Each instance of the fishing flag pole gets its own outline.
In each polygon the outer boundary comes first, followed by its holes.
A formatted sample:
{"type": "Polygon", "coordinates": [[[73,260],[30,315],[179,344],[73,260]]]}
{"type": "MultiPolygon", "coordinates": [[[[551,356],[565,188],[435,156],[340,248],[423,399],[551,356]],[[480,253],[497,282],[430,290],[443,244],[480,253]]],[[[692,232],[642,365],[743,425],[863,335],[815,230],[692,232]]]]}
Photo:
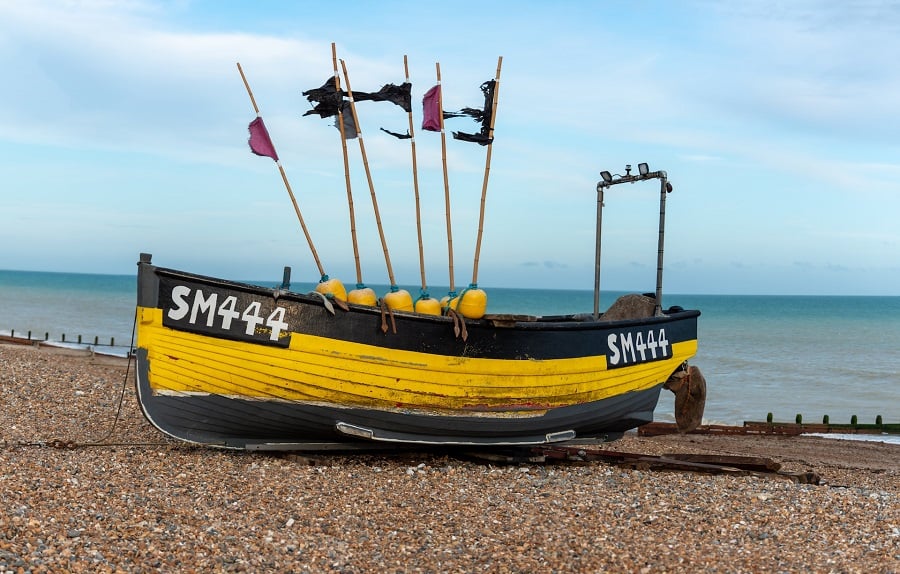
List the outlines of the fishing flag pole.
{"type": "Polygon", "coordinates": [[[483,126],[481,134],[486,140],[487,148],[481,198],[479,220],[473,266],[472,283],[461,292],[455,304],[452,300],[451,305],[467,318],[479,319],[484,316],[487,306],[487,293],[477,286],[477,277],[483,231],[486,197],[492,153],[493,132],[497,106],[497,97],[502,61],[502,57],[499,57],[493,86],[489,87],[486,93],[491,95],[490,110],[486,101],[484,112],[484,121],[487,121],[486,114],[490,113],[490,118],[488,124],[483,126]]]}
{"type": "Polygon", "coordinates": [[[321,277],[321,282],[328,282],[329,278],[325,272],[303,218],[285,171],[278,157],[262,118],[256,101],[239,61],[237,67],[250,99],[257,117],[250,125],[250,138],[249,143],[252,151],[258,155],[263,155],[272,158],[277,166],[296,213],[321,277]]]}
{"type": "Polygon", "coordinates": [[[341,59],[341,66],[347,90],[347,94],[354,123],[356,127],[356,138],[358,142],[367,180],[377,227],[383,251],[390,284],[390,293],[383,298],[391,309],[409,311],[413,310],[411,297],[407,291],[399,289],[395,280],[378,207],[377,199],[365,148],[361,126],[359,122],[345,61],[341,59]]]}
{"type": "Polygon", "coordinates": [[[441,79],[440,64],[436,62],[436,75],[438,92],[437,95],[439,125],[441,138],[443,179],[445,200],[445,212],[448,247],[449,275],[449,292],[447,296],[448,301],[456,297],[455,283],[454,278],[454,262],[452,236],[450,194],[449,181],[447,163],[447,150],[445,129],[444,125],[442,91],[441,79]]]}
{"type": "MultiPolygon", "coordinates": [[[[408,128],[410,136],[413,181],[415,201],[417,234],[420,267],[421,285],[420,297],[415,301],[415,308],[417,312],[435,315],[440,315],[440,303],[436,300],[431,298],[428,292],[425,269],[424,251],[421,218],[421,209],[417,170],[417,159],[413,116],[411,106],[408,115],[408,128]]],[[[405,81],[409,83],[408,57],[404,54],[404,65],[405,81]]]]}
{"type": "Polygon", "coordinates": [[[489,130],[487,135],[488,140],[481,198],[479,221],[473,267],[472,288],[477,288],[477,277],[481,246],[483,231],[483,226],[485,211],[485,203],[489,177],[492,154],[492,145],[497,106],[497,99],[499,91],[502,56],[499,57],[495,76],[492,106],[489,130]]]}
{"type": "MultiPolygon", "coordinates": [[[[339,103],[337,113],[337,125],[340,131],[348,206],[349,212],[352,246],[354,254],[357,287],[348,294],[348,301],[363,304],[374,305],[375,301],[374,291],[366,287],[362,280],[361,265],[356,230],[355,215],[349,169],[349,161],[343,115],[342,106],[339,103]]],[[[341,92],[340,79],[337,65],[336,44],[331,43],[335,92],[340,96],[341,92]]]]}

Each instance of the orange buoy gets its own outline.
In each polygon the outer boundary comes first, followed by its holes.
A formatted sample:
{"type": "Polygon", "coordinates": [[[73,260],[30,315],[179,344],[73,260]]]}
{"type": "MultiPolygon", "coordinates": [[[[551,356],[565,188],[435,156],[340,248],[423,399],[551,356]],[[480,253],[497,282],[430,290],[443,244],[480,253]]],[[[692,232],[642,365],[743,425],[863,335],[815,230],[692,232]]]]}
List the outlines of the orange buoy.
{"type": "Polygon", "coordinates": [[[391,310],[400,311],[413,311],[414,309],[413,302],[410,293],[403,289],[399,289],[395,286],[391,286],[391,291],[384,296],[383,299],[385,303],[391,310]]]}
{"type": "Polygon", "coordinates": [[[343,301],[347,301],[347,293],[345,288],[341,281],[337,279],[329,279],[327,275],[324,275],[320,281],[316,286],[315,290],[327,296],[332,296],[336,299],[343,301]]]}
{"type": "Polygon", "coordinates": [[[377,301],[377,297],[373,289],[364,286],[360,284],[348,294],[348,302],[361,305],[371,306],[375,306],[377,301]]]}

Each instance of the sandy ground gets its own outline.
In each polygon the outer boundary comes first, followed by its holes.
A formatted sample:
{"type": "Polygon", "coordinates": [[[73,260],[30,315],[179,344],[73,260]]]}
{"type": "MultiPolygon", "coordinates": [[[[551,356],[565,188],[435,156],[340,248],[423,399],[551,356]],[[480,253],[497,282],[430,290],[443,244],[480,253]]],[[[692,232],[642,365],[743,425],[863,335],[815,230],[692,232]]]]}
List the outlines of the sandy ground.
{"type": "Polygon", "coordinates": [[[0,572],[208,572],[212,571],[343,572],[900,572],[900,445],[806,437],[675,435],[656,437],[627,436],[603,449],[651,454],[696,453],[769,457],[781,463],[784,471],[818,473],[821,484],[800,484],[778,477],[709,475],[686,472],[628,470],[602,462],[497,464],[436,452],[313,456],[229,452],[172,443],[143,419],[134,396],[131,365],[126,360],[42,347],[0,345],[0,495],[4,501],[0,522],[0,572]]]}

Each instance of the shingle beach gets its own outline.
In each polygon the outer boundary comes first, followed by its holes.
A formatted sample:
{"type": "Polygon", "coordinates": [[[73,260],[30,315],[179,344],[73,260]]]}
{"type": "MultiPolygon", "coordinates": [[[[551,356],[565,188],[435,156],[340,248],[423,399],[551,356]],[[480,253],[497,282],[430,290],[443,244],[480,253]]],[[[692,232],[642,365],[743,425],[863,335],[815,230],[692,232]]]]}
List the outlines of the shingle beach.
{"type": "Polygon", "coordinates": [[[820,485],[798,484],[785,478],[628,470],[601,462],[493,464],[435,452],[304,456],[223,451],[171,442],[145,421],[135,400],[132,371],[128,360],[44,347],[0,345],[0,572],[837,572],[900,573],[900,445],[803,437],[677,435],[657,437],[628,436],[602,448],[650,454],[693,453],[764,456],[779,461],[787,471],[815,471],[823,479],[820,485]]]}

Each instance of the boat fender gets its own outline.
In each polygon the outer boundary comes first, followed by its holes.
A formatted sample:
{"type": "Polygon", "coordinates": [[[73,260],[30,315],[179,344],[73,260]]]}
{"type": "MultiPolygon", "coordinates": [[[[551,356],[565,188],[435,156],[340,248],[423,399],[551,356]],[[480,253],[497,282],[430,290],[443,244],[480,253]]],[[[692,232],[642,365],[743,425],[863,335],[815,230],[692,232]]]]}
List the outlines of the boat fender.
{"type": "Polygon", "coordinates": [[[697,366],[688,366],[686,362],[668,378],[663,386],[675,394],[675,412],[676,426],[679,432],[683,434],[693,431],[701,424],[705,406],[707,388],[705,379],[697,366]]]}

